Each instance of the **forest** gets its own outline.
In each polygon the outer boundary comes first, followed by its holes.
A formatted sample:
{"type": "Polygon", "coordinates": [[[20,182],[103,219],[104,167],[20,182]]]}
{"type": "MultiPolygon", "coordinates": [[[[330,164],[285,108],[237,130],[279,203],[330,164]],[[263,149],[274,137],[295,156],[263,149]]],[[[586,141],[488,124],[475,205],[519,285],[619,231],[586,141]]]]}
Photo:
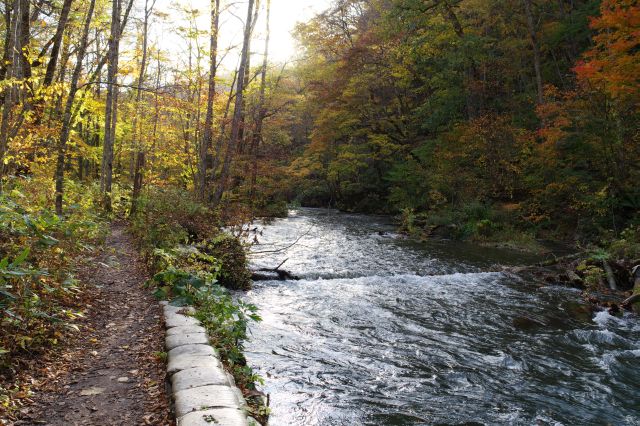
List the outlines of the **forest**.
{"type": "Polygon", "coordinates": [[[270,42],[272,0],[211,0],[195,6],[176,1],[169,14],[152,0],[6,0],[1,3],[0,46],[0,409],[14,419],[33,387],[24,376],[45,355],[82,329],[92,291],[87,288],[87,269],[100,254],[112,223],[123,222],[150,272],[158,296],[180,298],[220,321],[208,321],[218,337],[224,362],[234,373],[245,394],[255,392],[257,378],[241,352],[248,322],[260,319],[253,305],[234,301],[220,287],[220,299],[231,311],[214,309],[208,292],[212,285],[245,290],[252,286],[242,239],[224,232],[260,218],[286,217],[290,206],[334,208],[344,212],[390,215],[401,231],[417,239],[447,238],[540,253],[550,244],[596,254],[597,265],[585,261],[581,274],[601,285],[611,278],[609,259],[626,268],[640,257],[640,5],[634,0],[332,0],[324,11],[294,27],[299,52],[288,62],[272,58],[280,47],[270,42]],[[229,19],[243,21],[239,38],[229,45],[220,42],[229,19]],[[180,44],[164,43],[158,35],[168,27],[180,44]],[[232,332],[218,326],[225,321],[238,321],[232,332]]]}
{"type": "Polygon", "coordinates": [[[305,203],[334,206],[355,211],[403,213],[406,226],[430,230],[438,226],[455,224],[454,233],[464,237],[514,233],[575,242],[616,235],[629,226],[637,226],[638,199],[637,185],[639,74],[638,5],[633,1],[487,1],[404,1],[341,2],[333,9],[297,29],[308,56],[298,72],[307,89],[303,105],[310,128],[308,141],[289,167],[296,180],[294,193],[305,203]]]}

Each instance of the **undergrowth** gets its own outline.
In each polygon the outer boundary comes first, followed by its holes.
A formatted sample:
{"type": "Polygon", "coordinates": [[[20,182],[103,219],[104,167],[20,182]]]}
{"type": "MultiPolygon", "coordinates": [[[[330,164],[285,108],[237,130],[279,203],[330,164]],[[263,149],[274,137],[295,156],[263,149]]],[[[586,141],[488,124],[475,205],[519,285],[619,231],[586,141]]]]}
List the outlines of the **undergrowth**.
{"type": "Polygon", "coordinates": [[[150,189],[141,201],[139,213],[131,218],[131,231],[138,239],[141,250],[155,274],[149,283],[155,290],[155,296],[178,306],[193,306],[196,310],[196,316],[207,330],[211,343],[218,351],[224,364],[246,396],[253,416],[264,422],[269,414],[265,402],[256,386],[264,382],[247,363],[244,353],[244,343],[248,337],[248,325],[252,322],[260,321],[256,306],[234,297],[228,290],[248,290],[251,284],[244,247],[237,238],[222,231],[218,214],[195,200],[187,193],[176,190],[150,189]]]}
{"type": "Polygon", "coordinates": [[[83,285],[76,277],[76,271],[86,257],[91,255],[106,236],[106,222],[98,213],[93,201],[98,197],[96,188],[68,182],[68,203],[65,216],[59,217],[53,210],[52,190],[50,181],[44,182],[34,178],[14,178],[6,182],[0,197],[0,411],[10,412],[18,408],[20,397],[29,394],[28,386],[15,383],[16,376],[28,363],[46,350],[59,344],[66,332],[79,330],[73,322],[83,315],[83,307],[81,301],[83,285]]]}

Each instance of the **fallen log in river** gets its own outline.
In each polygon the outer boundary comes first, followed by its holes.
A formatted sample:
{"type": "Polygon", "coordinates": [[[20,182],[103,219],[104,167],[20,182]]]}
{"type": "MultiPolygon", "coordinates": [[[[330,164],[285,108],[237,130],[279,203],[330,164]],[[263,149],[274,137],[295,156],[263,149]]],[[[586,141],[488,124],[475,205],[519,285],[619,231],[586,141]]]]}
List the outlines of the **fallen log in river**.
{"type": "Polygon", "coordinates": [[[276,280],[280,281],[295,280],[301,279],[288,271],[280,269],[288,259],[285,259],[281,264],[274,268],[261,268],[256,271],[252,271],[252,281],[265,281],[276,280]]]}

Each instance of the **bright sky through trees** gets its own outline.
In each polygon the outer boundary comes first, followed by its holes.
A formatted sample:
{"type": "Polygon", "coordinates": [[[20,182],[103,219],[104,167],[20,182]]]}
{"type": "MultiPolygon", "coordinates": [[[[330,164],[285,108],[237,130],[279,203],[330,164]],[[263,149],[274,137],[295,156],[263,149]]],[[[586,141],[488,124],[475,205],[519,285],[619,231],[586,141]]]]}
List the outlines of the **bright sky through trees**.
{"type": "MultiPolygon", "coordinates": [[[[307,21],[320,12],[328,8],[331,0],[273,0],[271,14],[271,59],[275,62],[285,62],[290,60],[296,55],[296,42],[292,34],[297,23],[307,21]]],[[[201,36],[201,47],[208,47],[209,12],[210,5],[208,0],[158,0],[156,8],[160,13],[168,15],[162,25],[156,25],[155,35],[162,48],[176,55],[173,59],[177,60],[180,53],[186,49],[186,41],[178,34],[177,27],[189,25],[180,10],[192,9],[200,12],[197,21],[198,30],[203,32],[201,36]]],[[[222,2],[223,12],[221,16],[220,43],[222,48],[221,53],[231,46],[237,46],[242,40],[243,23],[246,7],[246,0],[222,2]]],[[[252,54],[262,51],[264,33],[264,12],[261,4],[261,12],[254,31],[252,54]]],[[[239,48],[231,50],[224,59],[222,67],[226,70],[232,70],[236,68],[239,56],[239,48]]]]}

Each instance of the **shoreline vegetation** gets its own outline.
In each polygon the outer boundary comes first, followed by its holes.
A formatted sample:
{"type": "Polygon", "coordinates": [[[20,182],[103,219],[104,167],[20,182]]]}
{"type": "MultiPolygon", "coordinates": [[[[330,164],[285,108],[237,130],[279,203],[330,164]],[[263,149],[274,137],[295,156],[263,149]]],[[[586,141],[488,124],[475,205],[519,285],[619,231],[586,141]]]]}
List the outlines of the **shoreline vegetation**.
{"type": "Polygon", "coordinates": [[[140,250],[153,274],[147,285],[159,300],[167,300],[172,306],[190,306],[195,308],[195,315],[207,331],[211,344],[219,353],[225,369],[233,375],[236,384],[242,392],[249,406],[250,415],[262,424],[267,424],[269,415],[268,396],[262,393],[257,387],[265,382],[247,363],[244,353],[244,343],[248,338],[248,326],[253,322],[262,321],[256,307],[243,301],[241,297],[231,292],[244,291],[251,289],[251,275],[244,246],[240,239],[224,231],[225,224],[220,218],[218,213],[196,200],[188,193],[172,190],[149,190],[139,201],[140,210],[130,217],[130,231],[138,241],[140,250]]]}
{"type": "Polygon", "coordinates": [[[564,285],[580,289],[585,299],[596,308],[603,307],[614,315],[626,310],[640,314],[640,300],[633,296],[640,294],[640,225],[631,225],[616,236],[578,243],[574,240],[561,239],[538,241],[532,232],[518,230],[509,222],[499,222],[486,206],[471,205],[464,208],[460,214],[446,216],[438,215],[416,214],[412,211],[403,211],[398,220],[400,231],[411,237],[421,240],[432,238],[461,239],[483,246],[502,248],[544,255],[550,258],[534,265],[526,265],[509,269],[517,272],[534,271],[541,282],[564,285]],[[554,253],[560,246],[562,255],[554,253]]]}

